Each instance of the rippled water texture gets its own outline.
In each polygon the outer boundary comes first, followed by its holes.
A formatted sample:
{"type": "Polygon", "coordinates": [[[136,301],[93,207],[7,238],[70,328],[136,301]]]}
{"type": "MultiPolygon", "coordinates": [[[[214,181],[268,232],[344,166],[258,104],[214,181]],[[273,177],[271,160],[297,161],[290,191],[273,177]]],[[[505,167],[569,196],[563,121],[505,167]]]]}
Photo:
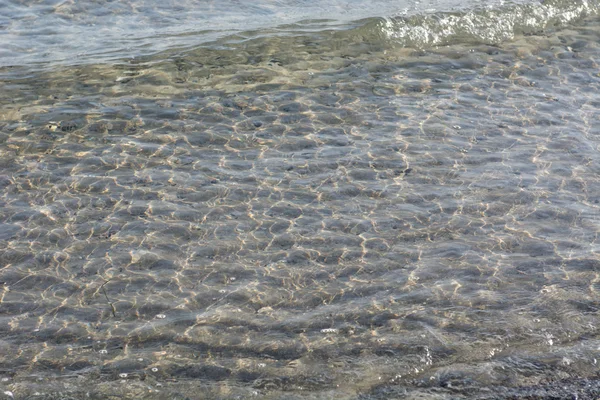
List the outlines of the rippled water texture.
{"type": "Polygon", "coordinates": [[[362,28],[358,35],[370,37],[383,35],[381,24],[384,20],[383,36],[388,36],[395,42],[419,47],[443,44],[456,38],[495,43],[512,37],[514,32],[538,30],[597,13],[600,8],[599,0],[360,0],[143,0],[0,0],[0,67],[26,66],[37,69],[46,69],[57,64],[66,65],[94,64],[100,62],[119,62],[124,59],[153,55],[167,50],[229,44],[256,37],[293,35],[299,32],[343,32],[353,28],[362,28]]]}
{"type": "Polygon", "coordinates": [[[522,395],[585,399],[598,397],[600,250],[599,76],[600,28],[597,19],[576,27],[524,37],[497,46],[463,45],[416,51],[363,42],[319,41],[310,35],[291,38],[265,37],[228,49],[198,49],[123,63],[57,68],[35,73],[9,67],[0,71],[0,388],[15,398],[271,399],[512,398],[522,395]]]}

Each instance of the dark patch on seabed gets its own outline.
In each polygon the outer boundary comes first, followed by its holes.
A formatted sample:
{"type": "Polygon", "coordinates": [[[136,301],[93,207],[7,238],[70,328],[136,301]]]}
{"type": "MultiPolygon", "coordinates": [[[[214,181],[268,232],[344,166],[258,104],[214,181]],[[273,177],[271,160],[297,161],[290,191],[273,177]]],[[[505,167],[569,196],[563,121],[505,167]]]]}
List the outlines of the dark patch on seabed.
{"type": "Polygon", "coordinates": [[[529,386],[511,387],[504,386],[482,387],[471,379],[464,377],[460,378],[455,376],[443,378],[434,382],[418,380],[409,382],[410,386],[394,386],[386,385],[372,389],[368,394],[361,394],[356,398],[361,400],[372,399],[402,399],[406,398],[415,399],[463,398],[483,400],[509,400],[516,399],[539,400],[562,399],[596,399],[600,397],[600,376],[588,378],[575,378],[555,380],[546,378],[537,384],[529,386]]]}
{"type": "Polygon", "coordinates": [[[320,41],[312,36],[255,39],[232,49],[199,49],[113,64],[55,68],[37,73],[9,67],[1,71],[0,183],[0,396],[18,399],[133,398],[142,399],[327,398],[354,399],[410,398],[447,399],[590,399],[598,397],[600,250],[599,76],[600,32],[597,19],[575,27],[517,38],[497,46],[459,44],[431,50],[398,49],[377,41],[320,41]]]}

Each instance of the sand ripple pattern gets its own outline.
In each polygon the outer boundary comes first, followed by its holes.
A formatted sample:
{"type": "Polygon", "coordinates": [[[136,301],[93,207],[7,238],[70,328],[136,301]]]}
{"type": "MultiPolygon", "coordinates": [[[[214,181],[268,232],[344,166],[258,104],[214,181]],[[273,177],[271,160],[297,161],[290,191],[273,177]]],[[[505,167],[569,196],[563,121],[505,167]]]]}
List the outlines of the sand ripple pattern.
{"type": "Polygon", "coordinates": [[[396,398],[418,394],[442,398],[483,397],[490,386],[509,396],[513,387],[534,387],[550,380],[593,377],[600,357],[598,336],[600,196],[598,26],[593,21],[584,27],[551,35],[522,37],[501,46],[457,46],[427,51],[376,49],[366,45],[319,47],[308,39],[262,39],[232,50],[197,50],[121,65],[100,65],[61,69],[29,76],[2,69],[0,142],[0,386],[18,398],[107,398],[362,398],[396,398]]]}

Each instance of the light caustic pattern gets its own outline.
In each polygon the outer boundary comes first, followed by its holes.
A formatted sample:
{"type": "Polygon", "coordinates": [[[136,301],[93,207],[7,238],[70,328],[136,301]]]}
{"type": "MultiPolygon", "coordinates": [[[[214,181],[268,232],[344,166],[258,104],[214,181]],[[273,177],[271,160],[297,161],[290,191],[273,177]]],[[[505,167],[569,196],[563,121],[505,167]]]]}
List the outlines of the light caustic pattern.
{"type": "Polygon", "coordinates": [[[200,50],[139,64],[58,69],[27,78],[5,69],[0,128],[0,277],[1,387],[15,396],[67,394],[104,398],[109,395],[158,398],[183,396],[289,398],[374,398],[414,393],[444,396],[483,395],[492,384],[499,394],[551,380],[593,376],[600,355],[597,324],[600,175],[598,155],[598,29],[590,22],[587,27],[554,35],[522,38],[502,46],[455,47],[418,51],[319,45],[307,39],[262,39],[233,51],[200,50]]]}

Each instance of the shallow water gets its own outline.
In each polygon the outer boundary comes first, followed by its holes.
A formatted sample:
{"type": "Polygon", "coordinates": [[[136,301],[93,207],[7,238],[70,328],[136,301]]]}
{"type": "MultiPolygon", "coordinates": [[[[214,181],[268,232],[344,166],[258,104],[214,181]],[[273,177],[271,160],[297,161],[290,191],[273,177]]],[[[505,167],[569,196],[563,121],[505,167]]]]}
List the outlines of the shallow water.
{"type": "Polygon", "coordinates": [[[16,398],[363,398],[509,398],[525,393],[590,398],[598,397],[599,229],[600,174],[598,148],[600,25],[596,17],[491,45],[476,43],[416,49],[358,36],[363,30],[263,36],[222,47],[198,47],[113,63],[95,63],[39,69],[22,66],[1,69],[0,160],[0,388],[16,398]]]}
{"type": "Polygon", "coordinates": [[[199,46],[218,47],[255,37],[288,36],[301,32],[321,33],[325,31],[343,33],[350,29],[362,28],[357,35],[376,36],[389,36],[391,40],[400,44],[420,47],[443,44],[450,40],[497,43],[513,36],[514,32],[535,31],[597,13],[600,8],[597,0],[372,0],[257,0],[250,2],[235,0],[147,0],[143,1],[119,0],[0,0],[0,67],[26,66],[30,69],[45,69],[58,65],[77,65],[104,62],[118,63],[144,56],[155,56],[164,51],[195,48],[199,46]]]}

